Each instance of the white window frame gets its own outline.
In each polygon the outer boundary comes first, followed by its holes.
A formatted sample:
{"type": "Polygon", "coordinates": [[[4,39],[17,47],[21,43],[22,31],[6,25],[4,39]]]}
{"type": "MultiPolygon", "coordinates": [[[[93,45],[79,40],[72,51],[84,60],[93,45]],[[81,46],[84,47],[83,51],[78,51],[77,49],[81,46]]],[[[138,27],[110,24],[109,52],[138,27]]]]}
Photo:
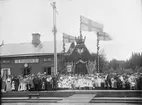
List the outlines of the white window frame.
{"type": "Polygon", "coordinates": [[[3,77],[3,72],[4,70],[8,70],[8,75],[11,75],[11,71],[10,68],[2,68],[1,71],[1,77],[3,77]]]}

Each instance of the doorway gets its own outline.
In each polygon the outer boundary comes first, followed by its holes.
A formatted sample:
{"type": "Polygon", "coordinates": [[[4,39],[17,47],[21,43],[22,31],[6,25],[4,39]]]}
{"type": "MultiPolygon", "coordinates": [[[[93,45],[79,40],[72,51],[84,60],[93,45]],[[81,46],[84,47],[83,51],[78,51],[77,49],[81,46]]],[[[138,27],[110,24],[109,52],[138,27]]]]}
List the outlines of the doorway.
{"type": "Polygon", "coordinates": [[[86,67],[86,63],[82,63],[80,62],[76,64],[75,67],[75,72],[73,73],[78,74],[79,74],[83,75],[88,74],[87,68],[86,67]]]}
{"type": "Polygon", "coordinates": [[[24,69],[23,73],[24,71],[23,76],[29,75],[31,73],[31,69],[28,67],[24,67],[24,69]]]}
{"type": "Polygon", "coordinates": [[[45,71],[47,75],[51,75],[51,67],[44,67],[44,73],[45,71]]]}

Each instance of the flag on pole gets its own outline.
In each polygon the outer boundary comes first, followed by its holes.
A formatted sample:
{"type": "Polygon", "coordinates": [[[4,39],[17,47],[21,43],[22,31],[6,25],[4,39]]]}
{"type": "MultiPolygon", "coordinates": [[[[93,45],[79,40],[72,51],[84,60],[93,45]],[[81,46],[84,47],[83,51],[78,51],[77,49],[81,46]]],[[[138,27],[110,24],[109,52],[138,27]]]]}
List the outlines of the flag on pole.
{"type": "Polygon", "coordinates": [[[63,41],[66,43],[70,43],[75,42],[75,37],[67,34],[65,33],[63,33],[63,41]]]}
{"type": "Polygon", "coordinates": [[[106,41],[112,40],[112,39],[108,33],[100,31],[100,32],[97,33],[98,35],[99,40],[106,41]]]}
{"type": "Polygon", "coordinates": [[[80,16],[80,27],[82,31],[98,31],[96,32],[102,31],[103,27],[103,25],[94,21],[83,16],[80,16]]]}

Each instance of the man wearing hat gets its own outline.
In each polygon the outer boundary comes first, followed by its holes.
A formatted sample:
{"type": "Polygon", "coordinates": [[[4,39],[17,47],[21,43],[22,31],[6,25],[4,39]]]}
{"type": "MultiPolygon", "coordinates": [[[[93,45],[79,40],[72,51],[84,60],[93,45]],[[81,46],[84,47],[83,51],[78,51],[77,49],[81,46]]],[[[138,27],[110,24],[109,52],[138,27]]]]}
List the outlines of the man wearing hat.
{"type": "Polygon", "coordinates": [[[28,64],[24,64],[24,66],[23,77],[30,74],[30,69],[28,64]]]}

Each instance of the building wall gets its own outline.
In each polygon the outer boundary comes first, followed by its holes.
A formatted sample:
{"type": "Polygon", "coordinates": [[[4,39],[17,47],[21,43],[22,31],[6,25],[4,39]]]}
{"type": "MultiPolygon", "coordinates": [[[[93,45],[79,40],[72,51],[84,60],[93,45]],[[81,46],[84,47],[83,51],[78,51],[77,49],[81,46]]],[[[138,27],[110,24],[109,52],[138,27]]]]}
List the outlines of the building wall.
{"type": "MultiPolygon", "coordinates": [[[[54,55],[44,55],[40,56],[35,56],[27,57],[29,56],[25,57],[9,57],[1,58],[0,61],[1,65],[1,69],[4,68],[10,68],[11,70],[11,74],[13,75],[17,75],[22,74],[22,73],[24,69],[24,65],[25,65],[27,61],[25,63],[25,60],[30,59],[30,60],[33,59],[38,59],[38,62],[35,62],[27,63],[31,69],[31,73],[36,74],[39,72],[44,72],[44,68],[52,67],[51,68],[51,73],[54,74],[54,55]],[[21,60],[25,59],[24,60],[24,61],[21,60]]],[[[58,63],[59,63],[61,58],[59,55],[58,58],[58,63]]],[[[61,68],[59,64],[58,66],[58,68],[61,68]]]]}

